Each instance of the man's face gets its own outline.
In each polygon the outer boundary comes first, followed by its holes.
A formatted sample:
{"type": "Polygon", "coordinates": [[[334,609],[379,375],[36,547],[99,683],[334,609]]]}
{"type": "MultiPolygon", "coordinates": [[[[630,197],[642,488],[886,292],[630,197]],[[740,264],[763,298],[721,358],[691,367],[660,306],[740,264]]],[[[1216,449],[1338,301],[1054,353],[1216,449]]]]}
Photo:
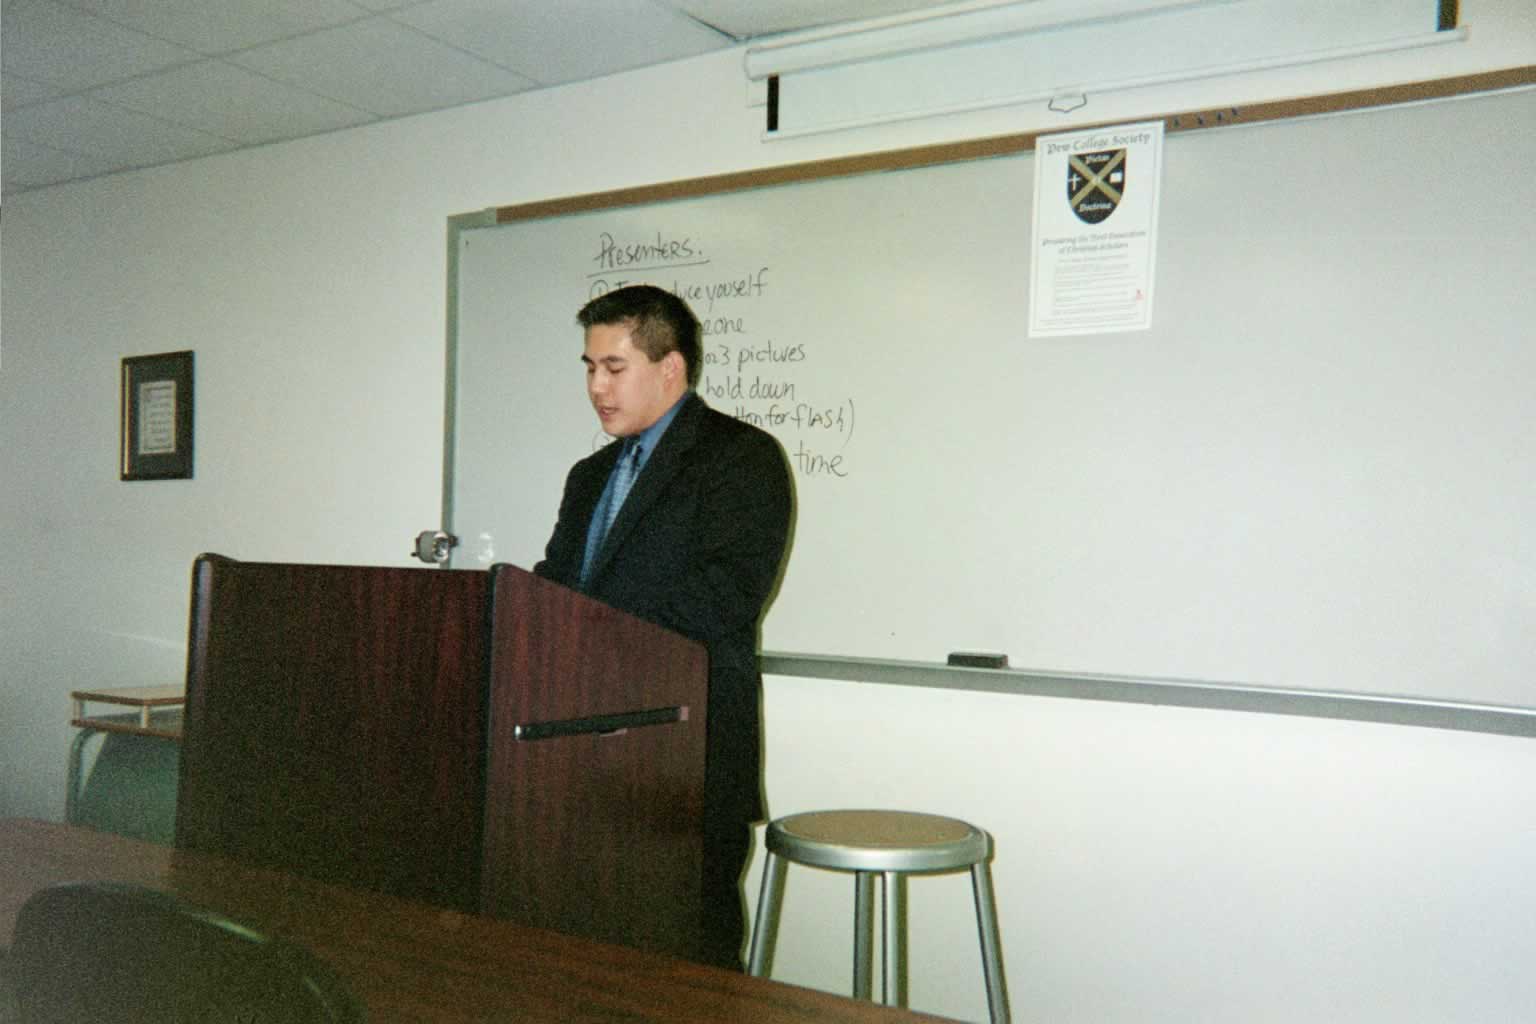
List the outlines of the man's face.
{"type": "Polygon", "coordinates": [[[684,363],[680,354],[674,350],[655,363],[634,344],[630,326],[622,324],[597,324],[586,329],[583,361],[586,365],[588,394],[604,431],[615,438],[636,435],[657,421],[683,394],[684,363]]]}

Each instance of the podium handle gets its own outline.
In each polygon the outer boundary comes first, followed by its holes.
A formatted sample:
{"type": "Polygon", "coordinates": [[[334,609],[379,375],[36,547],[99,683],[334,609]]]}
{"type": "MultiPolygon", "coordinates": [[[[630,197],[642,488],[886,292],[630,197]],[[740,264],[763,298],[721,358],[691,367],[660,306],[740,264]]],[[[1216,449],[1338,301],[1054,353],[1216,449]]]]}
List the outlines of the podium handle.
{"type": "Polygon", "coordinates": [[[689,720],[688,706],[675,706],[648,710],[607,714],[569,719],[513,725],[512,732],[514,739],[521,741],[533,741],[592,734],[614,734],[634,728],[672,724],[689,720]]]}

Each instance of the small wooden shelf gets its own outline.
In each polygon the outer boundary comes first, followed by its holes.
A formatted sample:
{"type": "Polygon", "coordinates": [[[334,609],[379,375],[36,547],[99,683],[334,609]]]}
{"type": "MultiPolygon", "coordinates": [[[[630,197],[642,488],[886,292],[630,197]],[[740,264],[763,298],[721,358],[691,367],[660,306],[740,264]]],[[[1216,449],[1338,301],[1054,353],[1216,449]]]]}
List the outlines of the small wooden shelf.
{"type": "Polygon", "coordinates": [[[185,691],[181,685],[72,691],[73,709],[72,726],[101,731],[137,734],[179,740],[182,732],[185,691]],[[133,713],[87,714],[87,703],[106,704],[136,709],[133,713]]]}

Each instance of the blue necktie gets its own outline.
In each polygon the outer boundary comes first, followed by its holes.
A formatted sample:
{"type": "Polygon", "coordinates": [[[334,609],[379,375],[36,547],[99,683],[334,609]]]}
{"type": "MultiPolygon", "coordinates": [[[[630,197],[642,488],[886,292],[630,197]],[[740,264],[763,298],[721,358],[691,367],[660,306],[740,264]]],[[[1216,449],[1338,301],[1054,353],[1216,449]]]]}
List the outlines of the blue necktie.
{"type": "Polygon", "coordinates": [[[606,499],[595,512],[585,551],[580,579],[583,585],[587,582],[597,553],[601,550],[607,533],[615,520],[632,487],[638,472],[643,446],[632,438],[625,440],[613,472],[610,485],[607,489],[606,499]]]}

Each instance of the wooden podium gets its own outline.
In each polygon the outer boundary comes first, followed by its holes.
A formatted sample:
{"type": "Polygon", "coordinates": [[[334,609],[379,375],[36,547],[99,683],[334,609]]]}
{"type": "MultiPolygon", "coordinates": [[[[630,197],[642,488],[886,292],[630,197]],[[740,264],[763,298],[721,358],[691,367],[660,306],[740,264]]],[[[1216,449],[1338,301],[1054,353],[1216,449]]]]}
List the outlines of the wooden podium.
{"type": "Polygon", "coordinates": [[[511,566],[494,566],[488,572],[251,563],[205,554],[194,564],[185,719],[175,844],[314,877],[631,946],[692,958],[699,938],[707,657],[703,646],[511,566]]]}

